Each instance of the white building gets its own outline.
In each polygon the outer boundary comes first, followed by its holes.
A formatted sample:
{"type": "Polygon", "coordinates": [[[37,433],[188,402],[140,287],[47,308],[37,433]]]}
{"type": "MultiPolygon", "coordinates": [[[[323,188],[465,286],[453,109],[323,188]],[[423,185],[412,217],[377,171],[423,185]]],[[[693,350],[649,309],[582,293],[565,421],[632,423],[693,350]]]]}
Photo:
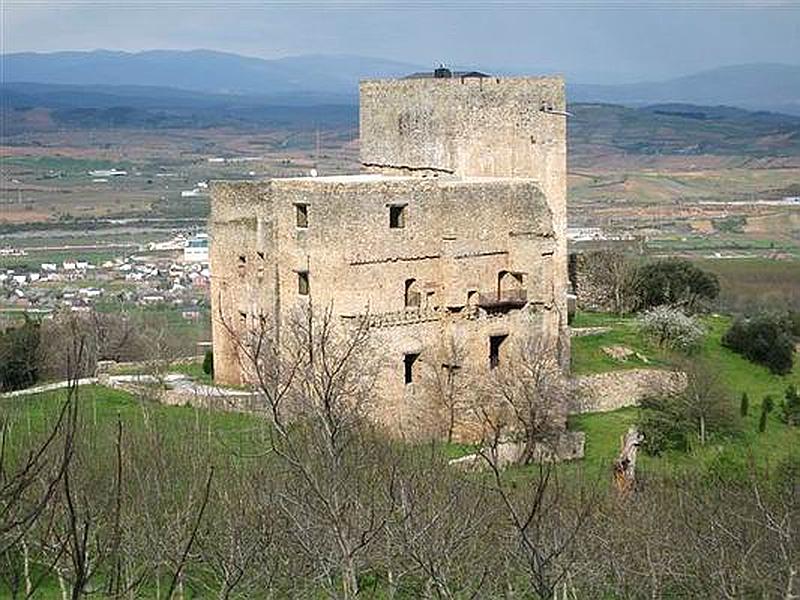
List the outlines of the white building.
{"type": "Polygon", "coordinates": [[[106,169],[88,171],[90,176],[96,178],[105,178],[112,177],[127,176],[127,171],[114,168],[110,169],[106,169]]]}
{"type": "Polygon", "coordinates": [[[209,259],[209,238],[207,234],[198,234],[188,240],[184,249],[184,261],[191,263],[207,263],[209,259]]]}

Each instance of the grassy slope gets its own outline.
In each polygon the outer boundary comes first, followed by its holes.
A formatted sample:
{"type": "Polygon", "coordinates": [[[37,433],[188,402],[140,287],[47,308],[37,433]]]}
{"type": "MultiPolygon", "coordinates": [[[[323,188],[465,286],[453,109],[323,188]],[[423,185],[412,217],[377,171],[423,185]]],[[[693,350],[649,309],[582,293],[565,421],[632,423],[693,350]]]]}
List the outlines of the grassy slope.
{"type": "Polygon", "coordinates": [[[576,328],[587,327],[612,327],[611,331],[598,335],[594,335],[574,337],[571,342],[571,367],[573,375],[582,375],[620,369],[664,366],[664,358],[659,350],[639,335],[633,320],[603,313],[579,313],[571,325],[576,328]],[[625,346],[637,352],[647,359],[647,362],[632,357],[624,362],[617,361],[603,352],[603,348],[618,345],[625,346]]]}
{"type": "Polygon", "coordinates": [[[726,311],[739,312],[752,307],[773,307],[778,308],[793,307],[800,310],[800,260],[776,260],[753,258],[743,259],[709,260],[695,260],[696,264],[705,270],[713,272],[719,279],[721,288],[719,301],[726,311]]]}
{"type": "MultiPolygon", "coordinates": [[[[766,368],[751,363],[722,346],[720,340],[730,321],[725,317],[711,317],[707,319],[709,335],[701,352],[718,366],[731,391],[731,401],[738,408],[740,394],[746,390],[750,398],[750,415],[742,422],[741,433],[733,439],[719,440],[691,455],[667,455],[660,458],[643,457],[643,468],[674,468],[697,460],[707,465],[720,458],[742,462],[752,455],[758,462],[778,460],[794,448],[800,448],[800,429],[791,429],[779,421],[777,411],[771,414],[766,434],[757,434],[758,415],[765,394],[772,394],[779,404],[789,383],[800,385],[800,365],[796,365],[792,373],[783,377],[770,374],[766,368]]],[[[217,413],[185,407],[171,407],[140,401],[123,392],[97,387],[88,387],[81,390],[85,423],[112,428],[119,414],[125,427],[143,427],[146,422],[174,435],[188,434],[209,436],[209,443],[219,444],[220,449],[247,449],[264,433],[263,422],[252,416],[229,413],[217,413]]],[[[604,315],[581,314],[576,321],[576,326],[613,325],[612,333],[573,339],[573,369],[580,374],[641,365],[637,364],[620,364],[597,354],[600,346],[621,342],[656,358],[658,353],[638,337],[631,319],[604,315]]],[[[585,465],[590,472],[598,473],[608,469],[618,450],[620,437],[637,418],[637,409],[629,408],[607,413],[594,413],[570,417],[570,428],[584,431],[587,437],[585,465]]],[[[24,399],[0,400],[0,415],[7,419],[18,434],[41,431],[52,421],[63,393],[50,393],[24,399]]],[[[199,377],[202,371],[200,363],[182,367],[188,374],[199,377]]],[[[463,454],[468,448],[454,447],[445,450],[455,456],[463,454]]]]}
{"type": "MultiPolygon", "coordinates": [[[[253,449],[257,441],[266,433],[265,422],[257,417],[245,414],[211,411],[189,407],[169,406],[140,400],[125,392],[97,386],[81,387],[79,394],[80,410],[80,421],[87,434],[113,439],[113,431],[119,418],[125,431],[131,431],[152,428],[166,439],[177,439],[183,435],[203,436],[221,451],[247,451],[253,449]]],[[[65,396],[64,390],[25,397],[0,400],[0,416],[9,426],[9,440],[30,435],[37,436],[49,430],[55,421],[65,396]]]]}
{"type": "MultiPolygon", "coordinates": [[[[731,401],[737,408],[742,392],[747,392],[750,398],[750,412],[741,425],[741,433],[728,440],[718,440],[704,448],[697,449],[692,455],[669,454],[659,458],[643,457],[642,464],[645,469],[677,468],[692,461],[710,465],[717,461],[743,463],[752,457],[757,463],[773,462],[800,448],[800,429],[788,427],[779,421],[777,409],[770,416],[766,433],[758,434],[757,429],[762,399],[771,393],[779,406],[787,385],[800,385],[800,365],[796,363],[793,372],[786,376],[774,376],[764,367],[750,362],[721,345],[721,338],[731,321],[726,317],[709,317],[706,321],[709,332],[701,353],[717,366],[731,392],[731,401]]],[[[637,418],[637,408],[629,408],[607,413],[594,413],[571,417],[569,427],[586,432],[586,466],[590,469],[608,469],[619,448],[620,437],[637,418]]],[[[573,369],[579,373],[598,372],[626,366],[596,358],[596,347],[623,340],[634,349],[646,350],[649,346],[636,336],[632,319],[615,319],[619,323],[613,332],[590,338],[577,338],[573,340],[573,369]]],[[[608,315],[579,315],[578,326],[607,324],[611,319],[608,315]]]]}

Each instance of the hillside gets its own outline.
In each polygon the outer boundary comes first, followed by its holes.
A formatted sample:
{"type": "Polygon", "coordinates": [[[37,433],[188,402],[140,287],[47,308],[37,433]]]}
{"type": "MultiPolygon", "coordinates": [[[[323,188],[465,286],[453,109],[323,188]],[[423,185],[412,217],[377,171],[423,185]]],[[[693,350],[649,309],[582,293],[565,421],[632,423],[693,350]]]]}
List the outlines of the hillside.
{"type": "MultiPolygon", "coordinates": [[[[305,55],[270,60],[207,50],[178,51],[172,50],[156,50],[136,53],[98,50],[90,52],[20,53],[1,55],[3,81],[86,86],[125,86],[166,87],[205,93],[231,96],[252,95],[266,97],[274,104],[347,103],[356,101],[358,80],[366,78],[397,77],[431,67],[372,57],[345,55],[305,55]]],[[[594,84],[568,81],[568,95],[573,102],[598,102],[639,106],[664,103],[681,103],[736,106],[754,110],[768,110],[800,115],[800,66],[781,64],[750,64],[728,66],[666,80],[616,85],[594,84]]],[[[491,73],[507,73],[490,65],[470,65],[463,67],[491,73]]]]}
{"type": "Polygon", "coordinates": [[[302,97],[310,93],[315,96],[345,95],[353,101],[356,97],[358,80],[365,77],[396,77],[421,69],[416,65],[367,57],[343,55],[313,55],[267,60],[208,50],[181,51],[159,50],[133,53],[99,50],[90,52],[22,53],[2,55],[4,81],[78,85],[111,85],[168,87],[214,94],[271,96],[274,101],[294,102],[297,95],[302,97]]]}
{"type": "MultiPolygon", "coordinates": [[[[269,97],[207,94],[170,88],[135,86],[72,85],[9,83],[0,87],[4,100],[4,133],[9,136],[29,131],[62,128],[106,129],[113,128],[142,128],[147,129],[229,127],[244,129],[258,128],[350,130],[357,128],[358,112],[354,104],[340,97],[324,103],[307,96],[308,104],[281,105],[269,97]]],[[[637,108],[606,104],[570,104],[569,132],[571,152],[577,155],[587,152],[607,151],[646,155],[796,156],[800,154],[800,116],[761,112],[721,106],[699,106],[680,104],[662,104],[637,108]]]]}
{"type": "Polygon", "coordinates": [[[800,156],[800,117],[768,112],[754,112],[742,109],[720,106],[700,106],[681,104],[666,104],[635,108],[604,104],[574,104],[569,107],[574,116],[568,120],[570,149],[578,154],[592,147],[634,154],[659,155],[734,155],[755,157],[768,156],[800,156]]]}
{"type": "Polygon", "coordinates": [[[574,84],[568,86],[570,98],[579,102],[604,102],[639,106],[658,103],[684,103],[706,105],[722,104],[752,109],[768,110],[800,115],[800,66],[779,64],[753,64],[723,67],[665,81],[615,85],[574,84]]]}

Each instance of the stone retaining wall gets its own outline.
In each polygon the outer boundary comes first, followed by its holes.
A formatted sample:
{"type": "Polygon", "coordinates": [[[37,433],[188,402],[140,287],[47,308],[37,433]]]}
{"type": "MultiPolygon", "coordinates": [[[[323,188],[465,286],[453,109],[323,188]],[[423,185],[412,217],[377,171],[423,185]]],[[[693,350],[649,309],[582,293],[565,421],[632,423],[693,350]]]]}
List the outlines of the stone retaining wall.
{"type": "Polygon", "coordinates": [[[629,369],[577,377],[571,380],[572,392],[570,413],[602,412],[611,411],[624,407],[637,405],[644,397],[655,393],[682,390],[686,385],[686,375],[680,372],[652,369],[629,369]]]}

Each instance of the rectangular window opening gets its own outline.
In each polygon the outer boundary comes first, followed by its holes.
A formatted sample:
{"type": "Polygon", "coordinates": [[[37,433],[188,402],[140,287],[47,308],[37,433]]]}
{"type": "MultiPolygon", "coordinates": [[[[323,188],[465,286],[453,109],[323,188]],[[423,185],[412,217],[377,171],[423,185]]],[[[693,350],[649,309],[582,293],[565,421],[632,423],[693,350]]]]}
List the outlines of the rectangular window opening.
{"type": "Polygon", "coordinates": [[[506,335],[498,335],[496,336],[490,336],[489,341],[489,360],[490,368],[494,369],[498,367],[500,363],[500,349],[508,336],[506,335]]]}
{"type": "Polygon", "coordinates": [[[389,227],[394,229],[405,228],[406,216],[406,205],[395,205],[389,207],[389,227]]]}
{"type": "Polygon", "coordinates": [[[305,296],[309,295],[309,273],[306,271],[298,272],[298,294],[305,296]]]}
{"type": "Polygon", "coordinates": [[[419,353],[409,353],[404,355],[404,380],[405,384],[409,384],[413,383],[413,377],[414,365],[419,357],[419,353]]]}
{"type": "Polygon", "coordinates": [[[304,204],[295,204],[296,220],[296,228],[308,228],[308,205],[304,204]]]}

